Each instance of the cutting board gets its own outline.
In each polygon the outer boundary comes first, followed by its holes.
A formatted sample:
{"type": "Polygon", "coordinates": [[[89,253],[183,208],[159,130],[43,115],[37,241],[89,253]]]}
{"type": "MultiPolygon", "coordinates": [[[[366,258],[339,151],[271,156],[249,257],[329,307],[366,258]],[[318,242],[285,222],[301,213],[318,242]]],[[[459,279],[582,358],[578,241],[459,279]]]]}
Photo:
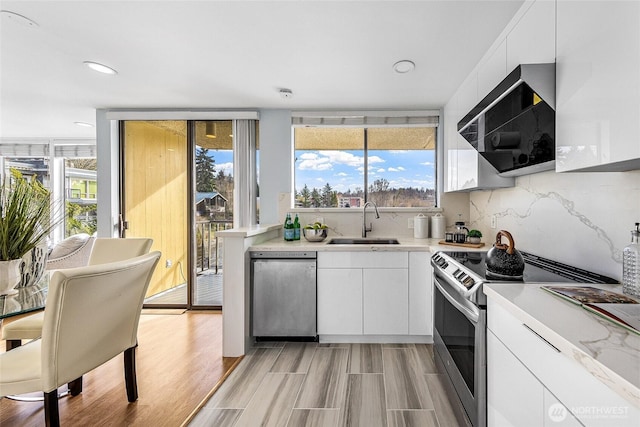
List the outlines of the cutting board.
{"type": "Polygon", "coordinates": [[[439,244],[444,245],[455,246],[471,248],[480,248],[484,246],[485,244],[481,242],[479,243],[457,243],[453,242],[439,241],[439,244]]]}

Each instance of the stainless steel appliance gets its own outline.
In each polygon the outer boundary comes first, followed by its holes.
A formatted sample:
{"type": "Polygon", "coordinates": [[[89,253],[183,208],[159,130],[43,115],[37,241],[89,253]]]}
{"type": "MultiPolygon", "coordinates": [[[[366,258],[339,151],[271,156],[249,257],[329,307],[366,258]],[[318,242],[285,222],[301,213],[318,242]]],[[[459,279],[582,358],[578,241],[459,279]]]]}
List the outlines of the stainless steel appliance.
{"type": "Polygon", "coordinates": [[[302,251],[265,251],[250,253],[251,260],[252,324],[252,334],[256,339],[285,338],[309,339],[313,340],[317,339],[316,292],[316,252],[302,251]]]}
{"type": "MultiPolygon", "coordinates": [[[[434,352],[437,368],[447,379],[447,389],[452,402],[459,402],[464,409],[466,417],[462,422],[469,422],[474,426],[487,426],[486,379],[486,297],[482,291],[483,283],[505,282],[487,277],[485,264],[486,252],[437,252],[431,259],[434,273],[434,352]]],[[[522,282],[543,282],[618,283],[613,279],[524,252],[520,251],[526,262],[522,282]]]]}

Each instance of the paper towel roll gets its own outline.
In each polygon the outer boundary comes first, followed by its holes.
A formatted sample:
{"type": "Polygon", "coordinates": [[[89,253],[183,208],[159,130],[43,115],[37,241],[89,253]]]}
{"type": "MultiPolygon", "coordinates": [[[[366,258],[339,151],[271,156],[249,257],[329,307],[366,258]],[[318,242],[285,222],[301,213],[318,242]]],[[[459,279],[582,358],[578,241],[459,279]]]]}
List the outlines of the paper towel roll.
{"type": "Polygon", "coordinates": [[[435,239],[443,239],[445,236],[445,218],[442,214],[438,213],[431,217],[431,237],[435,239]]]}
{"type": "Polygon", "coordinates": [[[422,214],[418,214],[414,219],[414,238],[419,239],[428,239],[428,229],[429,231],[428,222],[428,217],[422,214]]]}

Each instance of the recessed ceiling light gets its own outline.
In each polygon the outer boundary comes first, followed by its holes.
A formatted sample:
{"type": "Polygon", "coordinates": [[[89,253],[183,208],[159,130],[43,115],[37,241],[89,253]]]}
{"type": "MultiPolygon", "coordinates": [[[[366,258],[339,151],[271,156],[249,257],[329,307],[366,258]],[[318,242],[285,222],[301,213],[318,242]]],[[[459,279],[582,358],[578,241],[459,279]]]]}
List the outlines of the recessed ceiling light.
{"type": "Polygon", "coordinates": [[[77,125],[77,126],[86,127],[94,127],[94,125],[86,122],[77,121],[73,123],[77,125]]]}
{"type": "Polygon", "coordinates": [[[117,74],[117,71],[114,69],[105,65],[96,62],[90,61],[84,61],[83,63],[88,67],[95,71],[106,74],[110,74],[112,75],[117,74]]]}
{"type": "Polygon", "coordinates": [[[407,60],[403,60],[396,62],[393,66],[394,71],[401,74],[408,73],[415,69],[415,64],[413,61],[407,60]]]}
{"type": "Polygon", "coordinates": [[[32,28],[37,28],[38,24],[30,19],[22,15],[12,12],[3,9],[0,13],[4,17],[20,25],[32,28]]]}

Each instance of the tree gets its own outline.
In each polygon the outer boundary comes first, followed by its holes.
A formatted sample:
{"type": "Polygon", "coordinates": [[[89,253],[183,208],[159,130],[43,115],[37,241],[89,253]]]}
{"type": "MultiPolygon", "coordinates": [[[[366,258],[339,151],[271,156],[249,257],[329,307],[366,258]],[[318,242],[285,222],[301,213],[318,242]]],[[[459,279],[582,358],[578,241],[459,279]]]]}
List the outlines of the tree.
{"type": "Polygon", "coordinates": [[[332,188],[329,183],[326,183],[322,190],[322,196],[321,206],[324,207],[331,207],[331,202],[332,188]]]}
{"type": "Polygon", "coordinates": [[[196,166],[196,192],[211,192],[216,190],[214,174],[215,172],[215,161],[212,157],[208,155],[208,149],[204,148],[198,148],[196,151],[196,156],[195,160],[196,166]]]}
{"type": "Polygon", "coordinates": [[[306,208],[310,207],[311,201],[311,193],[306,183],[300,193],[300,195],[302,207],[306,208]]]}
{"type": "Polygon", "coordinates": [[[311,193],[311,206],[314,207],[320,207],[321,205],[322,200],[321,195],[317,188],[314,188],[311,193]]]}

